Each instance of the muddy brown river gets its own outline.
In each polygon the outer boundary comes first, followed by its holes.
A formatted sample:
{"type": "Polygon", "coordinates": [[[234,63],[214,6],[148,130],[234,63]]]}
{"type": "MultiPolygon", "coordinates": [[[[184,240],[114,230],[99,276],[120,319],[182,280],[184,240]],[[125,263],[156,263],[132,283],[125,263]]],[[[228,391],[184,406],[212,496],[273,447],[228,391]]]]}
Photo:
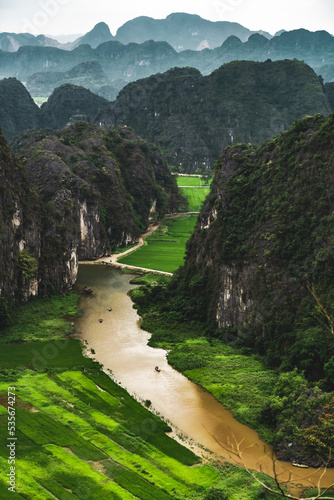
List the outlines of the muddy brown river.
{"type": "MultiPolygon", "coordinates": [[[[152,403],[152,409],[168,422],[173,429],[172,436],[183,435],[186,439],[188,446],[194,446],[195,452],[203,447],[223,460],[255,470],[260,470],[273,477],[272,449],[260,439],[255,431],[236,421],[231,413],[222,406],[215,398],[168,365],[166,358],[166,350],[150,348],[147,344],[150,334],[140,329],[140,319],[127,292],[135,286],[129,283],[133,276],[124,274],[108,266],[95,264],[81,264],[75,289],[80,290],[85,286],[91,287],[94,292],[91,296],[82,294],[80,305],[85,314],[76,321],[77,336],[87,343],[87,347],[95,350],[94,358],[102,364],[105,370],[111,370],[113,378],[138,400],[149,399],[152,403]],[[237,445],[242,453],[242,461],[238,456],[237,445]],[[161,370],[158,374],[155,370],[155,366],[159,366],[161,370]],[[104,322],[99,322],[100,317],[104,322]]],[[[289,491],[297,494],[302,488],[316,486],[321,472],[311,468],[303,469],[297,468],[286,462],[278,461],[275,467],[281,481],[289,481],[289,491]]],[[[334,469],[329,469],[321,480],[321,486],[327,487],[334,483],[334,469]]]]}

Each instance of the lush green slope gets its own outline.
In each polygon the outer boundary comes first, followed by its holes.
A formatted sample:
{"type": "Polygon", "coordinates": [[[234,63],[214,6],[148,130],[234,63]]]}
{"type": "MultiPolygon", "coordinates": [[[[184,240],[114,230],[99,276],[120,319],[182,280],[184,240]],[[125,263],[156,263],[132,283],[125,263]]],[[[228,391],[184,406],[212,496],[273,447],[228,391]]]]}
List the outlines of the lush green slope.
{"type": "Polygon", "coordinates": [[[211,185],[212,179],[207,180],[199,176],[178,176],[177,179],[177,185],[180,187],[187,187],[191,186],[202,187],[211,185]]]}
{"type": "Polygon", "coordinates": [[[191,188],[184,187],[180,187],[181,192],[185,197],[188,201],[189,205],[189,212],[199,212],[209,192],[209,188],[199,187],[189,187],[191,188]]]}

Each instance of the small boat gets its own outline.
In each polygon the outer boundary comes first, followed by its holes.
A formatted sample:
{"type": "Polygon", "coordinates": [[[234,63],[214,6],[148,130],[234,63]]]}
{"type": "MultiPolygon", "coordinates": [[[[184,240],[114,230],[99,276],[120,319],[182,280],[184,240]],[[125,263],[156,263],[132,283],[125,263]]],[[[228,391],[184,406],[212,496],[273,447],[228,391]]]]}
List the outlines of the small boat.
{"type": "Polygon", "coordinates": [[[303,464],[299,464],[294,462],[294,463],[291,464],[295,467],[302,468],[307,468],[310,466],[303,464]]]}
{"type": "Polygon", "coordinates": [[[103,319],[101,318],[98,320],[101,324],[103,321],[103,319]]]}
{"type": "Polygon", "coordinates": [[[109,306],[108,311],[112,311],[112,308],[110,307],[109,306]]]}
{"type": "Polygon", "coordinates": [[[89,287],[85,286],[82,290],[82,293],[88,294],[88,295],[93,293],[93,290],[89,287]]]}
{"type": "Polygon", "coordinates": [[[162,370],[157,366],[155,366],[155,371],[159,372],[162,370]]]}

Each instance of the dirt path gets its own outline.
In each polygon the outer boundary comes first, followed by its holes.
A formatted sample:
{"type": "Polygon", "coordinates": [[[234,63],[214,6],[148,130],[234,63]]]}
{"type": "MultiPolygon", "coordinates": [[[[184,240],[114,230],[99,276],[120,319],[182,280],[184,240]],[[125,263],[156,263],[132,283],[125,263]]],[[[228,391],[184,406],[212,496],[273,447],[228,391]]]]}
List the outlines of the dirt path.
{"type": "MultiPolygon", "coordinates": [[[[109,256],[99,258],[94,261],[80,261],[79,264],[86,264],[107,263],[111,264],[117,267],[136,270],[140,270],[162,274],[170,276],[173,276],[173,273],[152,269],[124,264],[118,262],[118,260],[141,247],[144,243],[144,239],[155,231],[159,228],[161,223],[159,223],[149,228],[149,230],[139,237],[138,244],[121,253],[112,254],[109,256]]],[[[186,215],[198,215],[199,212],[187,212],[183,213],[179,213],[166,216],[166,220],[167,219],[177,218],[186,215]]]]}
{"type": "MultiPolygon", "coordinates": [[[[160,227],[160,223],[151,227],[147,232],[140,236],[138,243],[134,246],[128,249],[121,253],[112,254],[112,255],[105,257],[100,258],[95,261],[96,262],[107,262],[115,264],[117,264],[118,259],[122,258],[128,254],[136,250],[141,247],[144,243],[144,239],[155,231],[160,227]]],[[[129,267],[124,265],[119,263],[119,265],[126,267],[129,267]]]]}
{"type": "Polygon", "coordinates": [[[111,263],[118,267],[136,270],[152,271],[161,274],[172,276],[173,274],[167,272],[135,266],[119,263],[117,259],[120,259],[141,247],[144,243],[144,239],[155,231],[160,227],[160,223],[151,227],[147,232],[140,236],[138,244],[121,253],[113,254],[109,256],[100,258],[95,261],[95,263],[111,263]]]}

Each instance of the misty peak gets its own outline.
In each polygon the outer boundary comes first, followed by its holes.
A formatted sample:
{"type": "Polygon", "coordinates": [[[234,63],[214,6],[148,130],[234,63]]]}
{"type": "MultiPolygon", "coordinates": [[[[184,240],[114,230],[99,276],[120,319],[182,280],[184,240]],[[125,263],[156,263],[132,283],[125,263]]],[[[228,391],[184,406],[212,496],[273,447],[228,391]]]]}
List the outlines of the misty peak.
{"type": "Polygon", "coordinates": [[[99,33],[100,34],[111,35],[111,33],[108,25],[104,22],[98,22],[90,32],[91,33],[95,33],[95,34],[99,33]]]}

